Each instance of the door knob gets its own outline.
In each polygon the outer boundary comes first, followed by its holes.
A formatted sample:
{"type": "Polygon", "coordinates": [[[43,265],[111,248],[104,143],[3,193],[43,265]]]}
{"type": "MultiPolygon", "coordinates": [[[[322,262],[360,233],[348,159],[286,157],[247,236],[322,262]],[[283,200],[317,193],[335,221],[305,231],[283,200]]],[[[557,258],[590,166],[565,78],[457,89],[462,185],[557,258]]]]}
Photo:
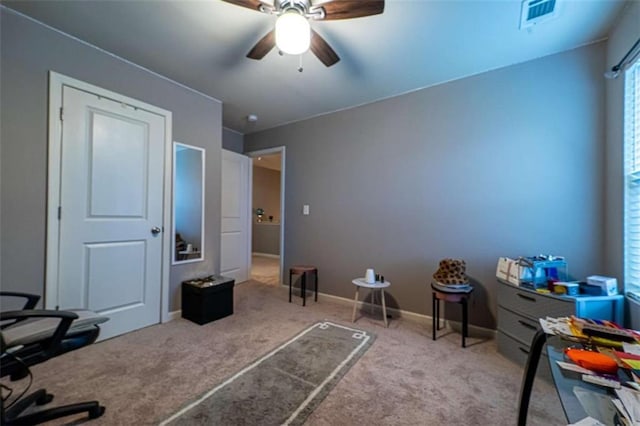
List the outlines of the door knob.
{"type": "Polygon", "coordinates": [[[151,230],[151,233],[154,235],[156,235],[160,233],[161,232],[161,228],[157,227],[153,227],[151,230]]]}

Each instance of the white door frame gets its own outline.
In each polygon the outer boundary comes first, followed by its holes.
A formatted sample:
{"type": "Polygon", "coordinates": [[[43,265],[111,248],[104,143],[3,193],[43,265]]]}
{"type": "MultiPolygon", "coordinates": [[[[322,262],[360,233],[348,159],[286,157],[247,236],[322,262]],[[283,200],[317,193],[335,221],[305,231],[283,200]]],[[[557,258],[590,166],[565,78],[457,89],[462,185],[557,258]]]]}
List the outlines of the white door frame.
{"type": "Polygon", "coordinates": [[[49,101],[48,158],[47,217],[45,295],[44,301],[46,309],[54,309],[58,306],[60,221],[58,219],[58,209],[61,192],[62,128],[61,124],[63,87],[67,86],[118,102],[127,104],[164,117],[165,123],[164,178],[163,193],[163,226],[161,270],[161,310],[160,314],[161,322],[166,322],[170,320],[169,311],[169,267],[171,263],[170,257],[172,252],[170,244],[171,217],[172,135],[172,113],[168,111],[143,102],[55,72],[49,71],[49,101]]]}
{"type": "MultiPolygon", "coordinates": [[[[280,153],[281,155],[281,168],[280,191],[280,212],[281,216],[280,223],[280,254],[279,258],[280,268],[280,284],[283,285],[285,281],[284,274],[284,238],[285,216],[285,176],[286,154],[286,146],[280,146],[254,151],[246,152],[244,153],[252,159],[256,157],[280,153]]],[[[250,180],[249,191],[249,205],[252,205],[253,188],[252,184],[252,180],[250,180]]],[[[251,243],[249,246],[250,257],[251,255],[251,243]]],[[[250,170],[254,170],[252,166],[250,170]]]]}

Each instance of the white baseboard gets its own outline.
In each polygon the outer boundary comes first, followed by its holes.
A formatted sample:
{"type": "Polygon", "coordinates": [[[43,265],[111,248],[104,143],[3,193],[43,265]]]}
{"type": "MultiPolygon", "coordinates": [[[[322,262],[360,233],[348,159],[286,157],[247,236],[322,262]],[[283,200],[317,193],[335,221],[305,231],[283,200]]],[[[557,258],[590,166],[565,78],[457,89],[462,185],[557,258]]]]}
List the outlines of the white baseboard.
{"type": "MultiPolygon", "coordinates": [[[[433,321],[433,316],[427,315],[405,310],[387,307],[387,313],[397,318],[402,318],[422,323],[427,323],[430,327],[433,321]]],[[[496,338],[496,330],[490,329],[469,324],[468,328],[469,334],[475,337],[492,338],[496,338]]],[[[318,297],[319,301],[323,300],[336,302],[343,305],[352,307],[354,303],[353,299],[333,295],[320,292],[318,292],[318,297]]],[[[452,321],[444,320],[445,324],[456,330],[460,329],[462,325],[460,321],[452,321]]],[[[370,302],[358,301],[358,308],[370,310],[372,306],[370,302]]],[[[378,304],[373,304],[373,310],[381,316],[381,306],[378,304]]],[[[286,283],[281,286],[288,288],[286,283]]],[[[312,293],[314,292],[307,290],[307,294],[312,293]]]]}
{"type": "Polygon", "coordinates": [[[255,256],[271,258],[279,259],[280,257],[279,255],[266,253],[256,252],[252,252],[252,255],[255,256]]]}
{"type": "Polygon", "coordinates": [[[181,310],[177,310],[175,311],[169,312],[169,316],[168,321],[170,321],[181,318],[181,310]]]}

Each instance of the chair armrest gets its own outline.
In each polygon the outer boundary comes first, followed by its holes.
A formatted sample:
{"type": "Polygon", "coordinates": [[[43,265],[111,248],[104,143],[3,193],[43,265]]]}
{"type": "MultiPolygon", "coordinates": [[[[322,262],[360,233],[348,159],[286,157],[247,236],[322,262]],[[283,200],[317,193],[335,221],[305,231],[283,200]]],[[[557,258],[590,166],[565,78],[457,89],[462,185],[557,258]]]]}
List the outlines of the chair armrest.
{"type": "Polygon", "coordinates": [[[36,305],[40,299],[39,295],[18,292],[0,291],[0,297],[18,297],[27,299],[22,309],[34,309],[36,305]]]}
{"type": "Polygon", "coordinates": [[[41,318],[54,318],[69,319],[73,320],[78,318],[78,315],[75,313],[70,311],[56,310],[21,310],[17,311],[9,311],[0,313],[0,321],[16,319],[41,318]]]}
{"type": "MultiPolygon", "coordinates": [[[[78,316],[75,312],[52,310],[22,310],[20,311],[12,311],[0,313],[0,321],[11,320],[15,320],[20,321],[31,318],[59,318],[60,321],[51,337],[38,343],[42,345],[44,354],[47,358],[55,355],[57,351],[61,349],[61,343],[72,323],[78,316]]],[[[6,348],[2,348],[3,353],[6,348]]]]}

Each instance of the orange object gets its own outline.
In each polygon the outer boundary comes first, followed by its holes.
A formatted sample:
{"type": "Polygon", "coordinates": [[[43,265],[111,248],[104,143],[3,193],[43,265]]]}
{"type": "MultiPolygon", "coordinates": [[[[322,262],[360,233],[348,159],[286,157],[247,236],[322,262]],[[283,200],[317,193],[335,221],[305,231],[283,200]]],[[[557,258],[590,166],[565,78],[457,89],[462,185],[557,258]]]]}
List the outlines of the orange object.
{"type": "Polygon", "coordinates": [[[617,372],[618,366],[614,359],[606,355],[597,352],[579,349],[574,349],[570,348],[565,350],[565,353],[569,359],[578,365],[589,370],[599,373],[615,374],[617,372]]]}

